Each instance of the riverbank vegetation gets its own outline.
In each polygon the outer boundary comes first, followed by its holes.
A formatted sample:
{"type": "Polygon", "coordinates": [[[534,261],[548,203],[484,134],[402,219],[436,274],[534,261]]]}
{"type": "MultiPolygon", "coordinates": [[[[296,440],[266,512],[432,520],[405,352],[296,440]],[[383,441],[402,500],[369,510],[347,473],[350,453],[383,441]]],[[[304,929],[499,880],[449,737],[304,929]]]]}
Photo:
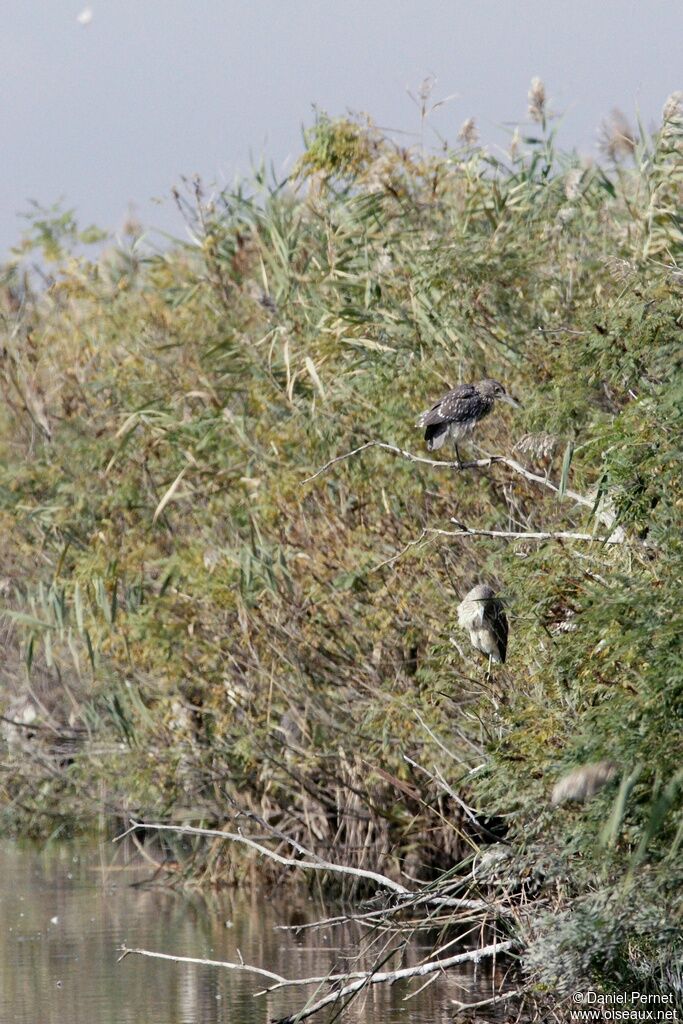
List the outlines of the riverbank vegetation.
{"type": "MultiPolygon", "coordinates": [[[[512,943],[531,991],[554,1002],[581,986],[680,992],[683,700],[683,492],[682,479],[683,114],[673,97],[656,132],[611,130],[602,166],[560,151],[537,84],[530,130],[497,156],[478,146],[471,124],[454,147],[435,154],[398,144],[366,120],[317,118],[295,172],[284,182],[211,193],[191,180],[175,196],[190,239],[151,254],[133,224],[122,242],[89,259],[72,217],[39,211],[21,254],[5,268],[0,356],[0,530],[3,619],[1,812],[3,828],[46,837],[134,820],[252,832],[296,859],[298,842],[317,858],[386,876],[410,891],[431,882],[489,906],[462,935],[491,922],[512,943]],[[501,380],[524,408],[497,407],[465,450],[471,468],[429,464],[416,417],[450,386],[488,376],[501,380]],[[457,630],[456,604],[481,579],[495,584],[506,602],[510,633],[507,663],[489,672],[457,630]],[[607,784],[586,802],[550,802],[553,788],[569,771],[608,761],[607,784]],[[43,286],[25,270],[30,246],[43,250],[43,286]]],[[[166,848],[184,880],[203,884],[241,881],[250,871],[279,884],[282,866],[239,845],[172,833],[166,848]]],[[[346,875],[341,895],[368,895],[368,879],[346,875]]]]}

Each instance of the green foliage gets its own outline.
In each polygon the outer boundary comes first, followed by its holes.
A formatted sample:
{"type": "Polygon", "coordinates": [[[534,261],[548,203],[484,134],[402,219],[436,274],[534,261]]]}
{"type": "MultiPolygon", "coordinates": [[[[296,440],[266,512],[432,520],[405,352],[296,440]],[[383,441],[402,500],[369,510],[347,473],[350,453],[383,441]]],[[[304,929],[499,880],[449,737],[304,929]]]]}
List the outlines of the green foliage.
{"type": "MultiPolygon", "coordinates": [[[[0,506],[7,657],[2,684],[4,715],[11,720],[29,700],[45,733],[4,732],[11,771],[0,782],[6,821],[38,833],[101,813],[219,823],[237,806],[254,809],[329,858],[425,877],[467,859],[480,839],[446,789],[409,766],[405,754],[489,815],[505,815],[512,890],[524,891],[533,864],[541,901],[529,900],[519,925],[530,971],[543,985],[600,977],[604,985],[621,984],[631,961],[661,939],[673,948],[680,919],[681,807],[683,575],[681,453],[681,239],[672,199],[680,173],[680,136],[673,114],[628,171],[583,167],[547,134],[502,161],[472,147],[429,157],[399,148],[370,124],[320,117],[309,133],[298,180],[205,199],[198,182],[179,201],[196,243],[152,257],[133,250],[64,259],[50,288],[39,293],[9,276],[0,371],[0,506]],[[497,408],[476,436],[486,452],[511,455],[560,493],[498,465],[460,474],[368,450],[305,482],[325,462],[375,438],[420,453],[416,416],[450,384],[486,376],[502,379],[524,409],[497,408]],[[511,630],[508,664],[489,678],[456,629],[457,598],[480,578],[496,582],[507,601],[511,630]],[[602,759],[614,761],[621,779],[584,806],[549,806],[552,784],[572,767],[602,759]],[[595,533],[595,542],[422,535],[433,526],[449,532],[452,515],[474,529],[595,533]]],[[[35,237],[56,256],[77,239],[72,222],[46,219],[35,237]]],[[[244,868],[238,854],[212,851],[204,867],[225,881],[244,868]]]]}
{"type": "Polygon", "coordinates": [[[332,119],[322,112],[318,117],[312,127],[304,132],[305,150],[299,165],[304,174],[319,172],[332,176],[357,176],[368,164],[377,153],[380,141],[370,124],[363,125],[345,118],[332,119]]]}
{"type": "Polygon", "coordinates": [[[45,207],[33,200],[27,213],[22,214],[28,225],[17,251],[18,254],[25,255],[27,251],[37,249],[48,262],[58,262],[71,252],[76,244],[89,245],[96,244],[105,240],[107,236],[105,232],[93,225],[83,229],[79,229],[73,210],[63,210],[60,202],[49,207],[45,207]]]}

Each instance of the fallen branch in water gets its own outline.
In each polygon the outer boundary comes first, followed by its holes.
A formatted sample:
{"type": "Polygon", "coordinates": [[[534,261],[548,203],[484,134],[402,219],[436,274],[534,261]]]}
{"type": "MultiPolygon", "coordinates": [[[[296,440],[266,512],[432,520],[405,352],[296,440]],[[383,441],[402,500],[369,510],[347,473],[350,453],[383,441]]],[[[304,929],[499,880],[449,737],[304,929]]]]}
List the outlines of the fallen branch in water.
{"type": "Polygon", "coordinates": [[[331,992],[316,1002],[292,1014],[277,1020],[275,1024],[295,1024],[311,1016],[330,1004],[355,994],[367,985],[370,986],[389,983],[428,975],[462,963],[478,963],[483,959],[490,958],[510,951],[514,945],[511,941],[496,942],[488,946],[440,960],[433,960],[414,967],[385,972],[366,972],[360,977],[339,989],[331,992]]]}
{"type": "Polygon", "coordinates": [[[155,959],[248,972],[269,978],[274,984],[254,994],[260,996],[285,987],[305,987],[311,985],[348,983],[336,988],[314,1003],[293,1014],[280,1019],[276,1024],[293,1024],[311,1016],[329,1004],[354,994],[367,985],[390,984],[400,980],[408,980],[429,975],[463,963],[478,963],[485,959],[509,952],[514,942],[507,940],[441,959],[434,959],[413,967],[401,968],[391,971],[356,971],[343,974],[332,974],[289,979],[250,964],[179,956],[136,948],[120,947],[121,953],[118,963],[131,954],[155,959]]]}
{"type": "MultiPolygon", "coordinates": [[[[117,838],[142,830],[215,838],[240,843],[283,866],[352,875],[375,883],[382,904],[368,914],[358,915],[358,921],[380,930],[397,913],[426,907],[426,916],[429,921],[433,912],[463,910],[478,913],[475,919],[478,928],[498,917],[511,913],[511,907],[481,899],[469,899],[449,894],[462,888],[464,881],[447,875],[442,882],[428,883],[412,891],[382,873],[328,862],[270,825],[261,816],[248,814],[261,826],[262,832],[258,837],[202,827],[131,821],[129,829],[117,838]],[[289,843],[302,859],[285,856],[263,844],[267,840],[289,843]]],[[[237,963],[180,956],[143,949],[121,947],[121,959],[132,954],[147,957],[248,972],[267,978],[271,984],[254,995],[262,995],[287,987],[328,986],[329,990],[314,1002],[305,1005],[293,1015],[282,1018],[280,1024],[289,1024],[306,1019],[332,1003],[353,998],[363,987],[432,975],[458,964],[473,963],[511,951],[512,941],[497,941],[481,948],[445,957],[444,953],[458,940],[453,939],[445,945],[433,951],[428,961],[415,966],[382,971],[387,959],[399,950],[394,950],[370,969],[304,978],[287,978],[268,970],[244,963],[241,958],[237,963]]],[[[343,915],[324,922],[316,922],[313,927],[353,920],[353,915],[343,915]]],[[[456,920],[451,913],[450,924],[456,920]]],[[[462,914],[456,919],[462,923],[462,914]]]]}

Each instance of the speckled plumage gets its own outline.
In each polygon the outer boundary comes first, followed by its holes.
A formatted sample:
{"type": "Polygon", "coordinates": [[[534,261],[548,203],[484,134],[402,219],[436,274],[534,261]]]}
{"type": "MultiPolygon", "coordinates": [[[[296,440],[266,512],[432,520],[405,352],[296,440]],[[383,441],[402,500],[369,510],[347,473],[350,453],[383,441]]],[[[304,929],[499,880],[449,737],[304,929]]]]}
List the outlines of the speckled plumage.
{"type": "Polygon", "coordinates": [[[501,599],[497,598],[493,589],[488,584],[477,584],[466,596],[457,608],[458,623],[469,635],[470,641],[475,649],[488,656],[494,661],[504,663],[506,658],[508,634],[508,624],[501,599]]]}
{"type": "Polygon", "coordinates": [[[418,421],[418,426],[425,427],[425,440],[430,451],[440,449],[449,436],[455,445],[473,431],[478,422],[490,413],[497,398],[513,405],[519,404],[507,394],[503,385],[494,380],[486,379],[476,383],[459,385],[451,390],[429,409],[423,413],[418,421]]]}

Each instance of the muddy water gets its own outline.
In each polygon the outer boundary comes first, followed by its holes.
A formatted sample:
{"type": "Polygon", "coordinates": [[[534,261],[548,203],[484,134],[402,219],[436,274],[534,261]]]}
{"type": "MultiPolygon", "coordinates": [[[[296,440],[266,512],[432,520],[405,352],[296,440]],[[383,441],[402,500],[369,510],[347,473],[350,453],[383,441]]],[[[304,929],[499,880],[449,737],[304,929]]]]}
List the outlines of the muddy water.
{"type": "MultiPolygon", "coordinates": [[[[264,981],[246,973],[132,957],[116,963],[121,944],[179,955],[236,961],[241,953],[245,961],[286,976],[305,977],[343,969],[362,943],[369,945],[363,966],[371,966],[381,955],[385,939],[349,928],[305,931],[296,936],[275,926],[319,919],[326,912],[304,891],[297,897],[258,893],[187,894],[135,884],[149,878],[150,867],[133,861],[118,847],[60,844],[42,850],[5,841],[0,844],[0,1024],[260,1024],[301,1007],[306,997],[290,989],[255,998],[264,981]]],[[[433,1024],[454,1019],[453,1000],[474,1001],[491,995],[492,975],[468,968],[458,973],[451,971],[408,1000],[421,983],[374,987],[356,1000],[343,1017],[348,1022],[433,1024]]],[[[418,963],[432,948],[414,941],[403,963],[418,963]]],[[[333,1016],[314,1016],[322,1024],[333,1016]]]]}

